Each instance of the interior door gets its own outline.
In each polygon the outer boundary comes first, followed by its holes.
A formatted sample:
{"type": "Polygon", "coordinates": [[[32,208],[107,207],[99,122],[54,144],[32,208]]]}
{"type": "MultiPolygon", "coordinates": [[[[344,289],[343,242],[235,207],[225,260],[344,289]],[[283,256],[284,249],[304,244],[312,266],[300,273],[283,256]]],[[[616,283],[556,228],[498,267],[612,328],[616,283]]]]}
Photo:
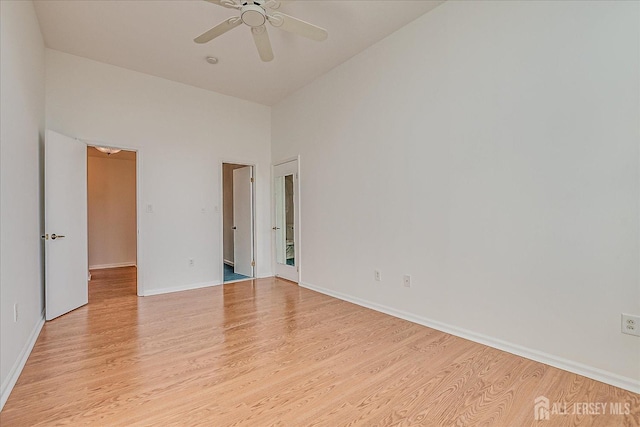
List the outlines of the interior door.
{"type": "Polygon", "coordinates": [[[253,223],[252,166],[248,166],[233,170],[233,195],[234,249],[234,273],[241,274],[253,278],[253,223]]]}
{"type": "Polygon", "coordinates": [[[51,320],[88,303],[87,192],[87,145],[81,141],[47,130],[45,138],[45,285],[46,320],[51,320]]]}
{"type": "Polygon", "coordinates": [[[277,276],[299,283],[300,252],[299,247],[299,207],[298,162],[296,160],[274,166],[274,205],[275,224],[273,228],[275,232],[274,238],[276,259],[275,271],[277,276]]]}

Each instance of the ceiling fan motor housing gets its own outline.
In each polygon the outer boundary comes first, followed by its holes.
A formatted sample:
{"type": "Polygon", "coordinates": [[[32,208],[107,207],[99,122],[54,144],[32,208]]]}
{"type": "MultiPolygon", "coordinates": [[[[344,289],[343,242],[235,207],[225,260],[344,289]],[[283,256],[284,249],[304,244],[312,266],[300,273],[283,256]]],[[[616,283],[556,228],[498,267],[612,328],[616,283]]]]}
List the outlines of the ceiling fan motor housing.
{"type": "MultiPolygon", "coordinates": [[[[194,42],[201,44],[206,43],[239,26],[243,23],[251,28],[253,39],[261,59],[265,62],[269,62],[274,58],[271,45],[265,24],[268,20],[273,27],[317,41],[324,41],[327,37],[327,30],[283,13],[271,11],[280,8],[280,0],[204,0],[224,7],[239,10],[240,16],[230,17],[194,39],[194,42]]],[[[218,59],[211,57],[206,59],[210,63],[216,63],[218,59]]]]}
{"type": "Polygon", "coordinates": [[[241,9],[241,18],[243,22],[247,25],[251,27],[258,27],[264,25],[266,21],[266,15],[264,9],[258,5],[252,4],[246,4],[241,9]]]}

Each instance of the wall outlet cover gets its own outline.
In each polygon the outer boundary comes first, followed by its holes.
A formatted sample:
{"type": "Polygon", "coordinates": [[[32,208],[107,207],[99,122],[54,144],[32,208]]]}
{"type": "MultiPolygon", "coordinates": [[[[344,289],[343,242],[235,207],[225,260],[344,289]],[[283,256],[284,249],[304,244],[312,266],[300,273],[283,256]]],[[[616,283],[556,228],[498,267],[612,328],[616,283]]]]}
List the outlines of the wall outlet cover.
{"type": "Polygon", "coordinates": [[[621,331],[622,333],[636,336],[640,336],[640,316],[628,314],[623,313],[621,317],[622,318],[621,331]]]}

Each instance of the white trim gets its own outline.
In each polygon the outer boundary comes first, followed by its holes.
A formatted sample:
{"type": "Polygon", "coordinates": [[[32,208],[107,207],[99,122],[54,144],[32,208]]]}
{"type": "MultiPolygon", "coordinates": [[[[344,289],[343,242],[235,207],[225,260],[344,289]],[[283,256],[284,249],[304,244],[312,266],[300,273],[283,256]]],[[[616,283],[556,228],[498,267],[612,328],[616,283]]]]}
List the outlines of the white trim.
{"type": "Polygon", "coordinates": [[[296,257],[295,262],[298,274],[298,283],[302,282],[302,270],[303,266],[302,257],[302,223],[302,204],[301,191],[302,187],[301,176],[301,155],[297,155],[297,174],[296,178],[297,186],[297,205],[298,213],[297,218],[298,222],[297,227],[297,232],[295,244],[295,255],[296,257]]]}
{"type": "Polygon", "coordinates": [[[45,321],[45,311],[43,310],[20,354],[10,371],[7,377],[1,387],[0,402],[0,411],[1,411],[9,397],[31,353],[45,321]]]}
{"type": "Polygon", "coordinates": [[[144,210],[142,181],[143,157],[142,148],[131,145],[126,145],[114,144],[107,142],[84,138],[77,138],[81,141],[85,143],[87,147],[104,146],[121,149],[127,151],[132,151],[136,152],[136,223],[137,227],[136,232],[136,264],[137,269],[136,273],[137,289],[137,296],[145,296],[144,287],[142,261],[143,246],[141,229],[144,210]]]}
{"type": "MultiPolygon", "coordinates": [[[[298,153],[298,155],[276,162],[271,165],[271,181],[270,185],[271,191],[271,213],[273,226],[275,226],[275,193],[274,189],[275,173],[275,168],[284,164],[296,161],[296,175],[294,179],[295,185],[295,189],[296,201],[294,217],[296,221],[296,227],[294,227],[295,245],[295,266],[297,270],[297,278],[296,283],[300,284],[302,279],[302,229],[301,184],[300,176],[301,174],[301,157],[298,153]]],[[[271,232],[272,240],[271,246],[272,252],[271,266],[275,277],[281,277],[286,280],[292,280],[277,274],[277,269],[275,232],[271,232]]]]}
{"type": "Polygon", "coordinates": [[[143,245],[143,234],[141,233],[143,222],[143,185],[142,187],[143,177],[142,173],[143,169],[143,160],[142,149],[136,149],[136,209],[137,233],[136,240],[137,244],[136,251],[136,267],[137,293],[138,297],[144,295],[144,291],[143,270],[142,265],[144,265],[142,261],[143,245]]]}
{"type": "Polygon", "coordinates": [[[224,187],[223,183],[224,173],[224,164],[231,164],[247,166],[251,167],[251,176],[253,179],[251,190],[252,204],[252,257],[254,264],[252,267],[252,276],[249,278],[253,279],[257,277],[257,268],[259,260],[257,254],[257,189],[256,183],[258,174],[256,163],[249,160],[242,160],[225,158],[219,160],[219,208],[220,252],[222,261],[220,276],[220,283],[224,283],[224,264],[227,263],[233,266],[235,263],[224,259],[224,187]]]}
{"type": "Polygon", "coordinates": [[[222,284],[225,285],[239,283],[239,282],[252,281],[256,279],[252,278],[246,278],[244,279],[239,279],[228,281],[226,281],[222,284]]]}
{"type": "Polygon", "coordinates": [[[168,287],[164,288],[147,290],[143,296],[150,296],[159,295],[177,292],[199,289],[207,287],[212,287],[222,285],[221,281],[216,281],[212,282],[203,282],[185,285],[181,285],[172,287],[168,287]]]}
{"type": "Polygon", "coordinates": [[[377,311],[453,335],[500,350],[538,362],[609,384],[635,393],[640,393],[640,380],[627,377],[550,354],[515,344],[471,331],[399,310],[380,304],[307,283],[299,283],[302,287],[377,311]]]}
{"type": "Polygon", "coordinates": [[[105,264],[95,265],[90,265],[89,268],[90,270],[107,269],[111,268],[128,267],[136,267],[136,263],[134,262],[124,262],[120,263],[105,264]]]}
{"type": "Polygon", "coordinates": [[[223,263],[230,266],[234,266],[234,262],[226,259],[223,259],[223,263]]]}

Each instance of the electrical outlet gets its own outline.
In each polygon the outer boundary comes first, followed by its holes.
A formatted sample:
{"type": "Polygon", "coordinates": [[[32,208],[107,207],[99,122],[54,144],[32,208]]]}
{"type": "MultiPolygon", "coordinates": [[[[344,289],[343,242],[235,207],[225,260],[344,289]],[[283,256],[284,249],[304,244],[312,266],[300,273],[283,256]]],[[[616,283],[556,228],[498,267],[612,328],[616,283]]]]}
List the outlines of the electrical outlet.
{"type": "Polygon", "coordinates": [[[18,320],[18,304],[16,303],[14,303],[13,308],[14,322],[17,322],[18,320]]]}
{"type": "Polygon", "coordinates": [[[623,313],[621,317],[622,317],[622,321],[621,330],[622,333],[636,336],[640,336],[640,316],[632,315],[623,313]]]}
{"type": "Polygon", "coordinates": [[[403,277],[403,281],[404,287],[408,287],[407,288],[411,287],[411,276],[409,275],[404,275],[403,277]]]}
{"type": "Polygon", "coordinates": [[[190,258],[188,261],[189,266],[192,267],[194,266],[194,259],[190,258]]]}
{"type": "Polygon", "coordinates": [[[374,270],[374,277],[376,281],[381,281],[381,272],[378,270],[374,270]]]}

